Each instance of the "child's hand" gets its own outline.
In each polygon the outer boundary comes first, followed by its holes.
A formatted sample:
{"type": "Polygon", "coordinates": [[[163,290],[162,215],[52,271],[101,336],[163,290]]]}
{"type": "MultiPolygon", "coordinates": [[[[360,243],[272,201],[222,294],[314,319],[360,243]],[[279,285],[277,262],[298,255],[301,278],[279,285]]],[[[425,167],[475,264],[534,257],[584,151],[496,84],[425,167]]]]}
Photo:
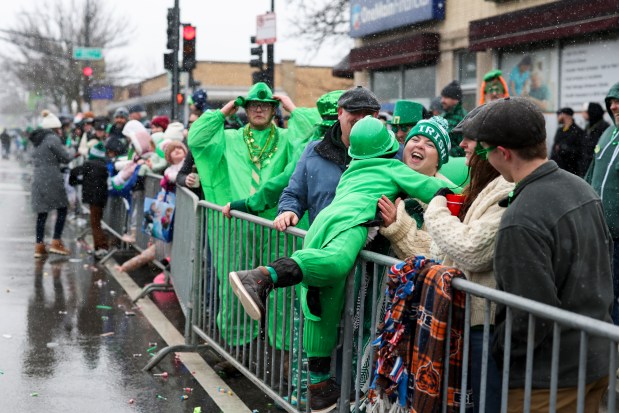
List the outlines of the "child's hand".
{"type": "Polygon", "coordinates": [[[398,206],[401,201],[401,198],[397,198],[395,204],[388,199],[384,194],[378,201],[378,207],[381,212],[382,217],[384,221],[383,227],[388,227],[397,220],[397,210],[398,206]]]}

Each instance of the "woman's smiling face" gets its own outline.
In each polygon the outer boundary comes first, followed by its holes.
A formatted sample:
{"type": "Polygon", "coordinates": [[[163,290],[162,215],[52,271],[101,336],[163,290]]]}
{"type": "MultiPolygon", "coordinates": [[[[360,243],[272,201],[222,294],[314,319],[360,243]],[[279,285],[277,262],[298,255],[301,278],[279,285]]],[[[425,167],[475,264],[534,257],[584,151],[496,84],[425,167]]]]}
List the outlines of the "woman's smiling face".
{"type": "Polygon", "coordinates": [[[404,149],[403,158],[404,163],[412,169],[427,176],[433,176],[437,173],[438,169],[439,154],[432,140],[422,135],[412,136],[406,144],[404,149]]]}

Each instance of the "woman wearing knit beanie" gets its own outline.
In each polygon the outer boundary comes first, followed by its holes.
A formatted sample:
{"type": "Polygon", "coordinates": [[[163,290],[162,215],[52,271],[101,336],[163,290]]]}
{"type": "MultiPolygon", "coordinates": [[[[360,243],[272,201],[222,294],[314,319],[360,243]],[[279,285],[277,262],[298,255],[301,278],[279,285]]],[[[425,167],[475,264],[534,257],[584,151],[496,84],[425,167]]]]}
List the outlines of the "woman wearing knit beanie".
{"type": "Polygon", "coordinates": [[[36,241],[34,258],[43,258],[47,253],[46,245],[44,241],[45,227],[49,211],[56,210],[57,214],[52,241],[50,245],[49,252],[65,255],[71,254],[69,250],[65,247],[61,239],[69,203],[65,190],[63,176],[60,170],[60,165],[69,163],[72,158],[71,154],[66,150],[61,139],[61,122],[55,115],[47,110],[43,110],[41,128],[31,134],[30,139],[33,144],[32,158],[34,166],[31,201],[34,212],[37,213],[36,230],[36,241]]]}
{"type": "MultiPolygon", "coordinates": [[[[417,255],[421,255],[442,261],[443,265],[453,266],[463,271],[468,280],[495,289],[495,281],[492,266],[496,233],[505,208],[499,205],[499,201],[506,199],[515,185],[506,181],[487,161],[487,151],[477,146],[477,142],[468,138],[466,132],[466,123],[479,111],[475,108],[453,131],[464,134],[460,146],[464,151],[471,178],[470,183],[463,189],[464,201],[458,216],[453,216],[447,206],[447,198],[442,195],[435,196],[428,205],[423,215],[424,229],[418,229],[415,220],[400,206],[395,217],[385,217],[385,227],[380,230],[391,242],[394,249],[399,258],[417,255]],[[429,248],[423,249],[429,239],[429,248]]],[[[483,329],[485,310],[485,303],[483,299],[471,296],[471,375],[475,408],[476,413],[479,404],[482,358],[483,329]]],[[[500,411],[501,376],[494,360],[490,354],[488,360],[486,399],[486,411],[500,411]]],[[[494,325],[494,305],[490,313],[490,326],[494,325]]]]}

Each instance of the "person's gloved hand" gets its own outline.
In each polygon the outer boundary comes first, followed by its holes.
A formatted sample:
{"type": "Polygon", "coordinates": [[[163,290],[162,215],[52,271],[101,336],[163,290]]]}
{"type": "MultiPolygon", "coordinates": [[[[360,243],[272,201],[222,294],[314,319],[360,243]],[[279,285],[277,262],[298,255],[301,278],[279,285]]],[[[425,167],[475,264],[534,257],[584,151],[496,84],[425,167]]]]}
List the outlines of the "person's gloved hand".
{"type": "Polygon", "coordinates": [[[444,187],[440,189],[434,194],[434,197],[438,196],[442,196],[444,197],[449,194],[454,194],[454,192],[450,189],[446,187],[444,187]]]}

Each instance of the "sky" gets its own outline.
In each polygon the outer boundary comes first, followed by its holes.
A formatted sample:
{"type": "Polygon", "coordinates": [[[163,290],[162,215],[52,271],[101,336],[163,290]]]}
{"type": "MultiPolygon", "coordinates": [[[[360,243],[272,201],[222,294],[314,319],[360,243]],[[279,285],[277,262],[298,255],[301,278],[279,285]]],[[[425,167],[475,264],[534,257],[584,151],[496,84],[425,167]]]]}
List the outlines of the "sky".
{"type": "MultiPolygon", "coordinates": [[[[249,62],[250,58],[250,36],[255,34],[256,16],[264,13],[270,9],[272,0],[180,0],[181,16],[181,23],[191,23],[197,27],[197,43],[196,56],[198,60],[233,61],[249,62]]],[[[101,0],[112,15],[117,16],[118,24],[129,24],[136,28],[130,46],[112,51],[104,51],[106,57],[113,59],[125,59],[131,64],[133,81],[163,73],[163,55],[166,51],[166,43],[167,9],[174,6],[174,0],[101,0]]],[[[275,11],[277,15],[277,34],[278,40],[275,46],[275,58],[276,62],[286,59],[296,60],[300,65],[333,65],[340,61],[348,52],[352,44],[352,40],[346,41],[324,48],[316,53],[314,46],[291,37],[293,28],[290,19],[294,17],[295,9],[290,5],[288,0],[275,0],[275,11]]],[[[47,6],[52,2],[41,0],[21,0],[19,1],[3,2],[3,11],[0,15],[0,27],[11,27],[14,15],[22,9],[31,10],[47,6]]],[[[58,0],[69,5],[73,2],[80,4],[85,0],[58,0]]],[[[8,46],[0,40],[0,49],[8,46]]]]}

